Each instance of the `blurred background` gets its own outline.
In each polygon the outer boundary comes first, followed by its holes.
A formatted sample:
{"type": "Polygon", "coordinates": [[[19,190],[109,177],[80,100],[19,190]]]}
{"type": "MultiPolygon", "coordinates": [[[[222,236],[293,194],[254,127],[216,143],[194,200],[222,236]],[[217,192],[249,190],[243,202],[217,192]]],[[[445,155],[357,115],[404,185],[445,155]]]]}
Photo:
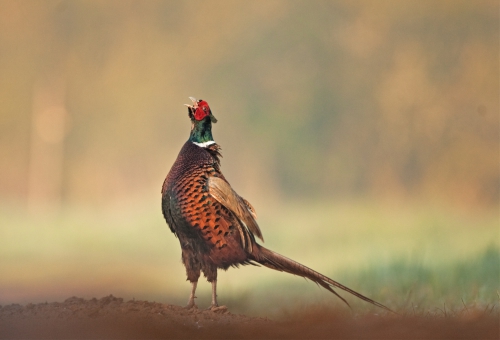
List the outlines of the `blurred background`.
{"type": "MultiPolygon", "coordinates": [[[[189,133],[190,124],[184,104],[190,95],[208,101],[218,122],[214,127],[214,139],[223,147],[222,169],[232,186],[256,208],[267,246],[299,261],[391,307],[425,309],[466,304],[498,305],[500,224],[499,213],[499,1],[303,1],[299,0],[213,1],[0,1],[0,304],[62,300],[73,295],[90,298],[111,294],[123,297],[184,304],[190,291],[180,259],[180,247],[160,215],[161,184],[189,133]]],[[[219,273],[219,301],[236,311],[262,316],[311,303],[342,304],[312,283],[266,268],[242,268],[219,273]]],[[[199,284],[198,304],[209,306],[210,284],[199,284]]]]}

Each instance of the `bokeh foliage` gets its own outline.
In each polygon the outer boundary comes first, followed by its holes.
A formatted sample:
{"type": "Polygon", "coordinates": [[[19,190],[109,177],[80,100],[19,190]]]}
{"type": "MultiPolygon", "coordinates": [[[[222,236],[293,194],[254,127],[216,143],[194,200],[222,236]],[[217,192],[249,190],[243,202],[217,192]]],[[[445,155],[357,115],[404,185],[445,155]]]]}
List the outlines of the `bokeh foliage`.
{"type": "Polygon", "coordinates": [[[26,176],[30,162],[30,128],[36,84],[50,84],[55,78],[62,82],[64,90],[62,95],[69,117],[61,175],[63,201],[73,203],[102,204],[154,194],[187,135],[189,126],[183,105],[189,95],[207,99],[220,121],[215,128],[215,139],[224,147],[224,169],[231,181],[257,199],[266,194],[312,198],[356,196],[418,197],[462,204],[497,205],[499,197],[498,47],[499,35],[498,5],[497,1],[250,1],[55,1],[0,1],[0,159],[2,171],[0,190],[2,198],[23,200],[29,190],[26,176]]]}

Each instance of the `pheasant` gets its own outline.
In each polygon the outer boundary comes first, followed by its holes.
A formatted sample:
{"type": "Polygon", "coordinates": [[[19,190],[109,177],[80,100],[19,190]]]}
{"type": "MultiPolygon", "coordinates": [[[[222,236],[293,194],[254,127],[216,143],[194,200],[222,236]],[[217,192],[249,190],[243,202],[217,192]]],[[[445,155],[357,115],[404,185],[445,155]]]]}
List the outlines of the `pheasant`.
{"type": "Polygon", "coordinates": [[[220,167],[220,147],[212,138],[212,124],[217,122],[207,102],[190,97],[192,105],[185,104],[188,108],[188,114],[191,121],[191,129],[189,138],[180,151],[162,186],[162,212],[169,227],[179,240],[182,252],[182,261],[186,269],[187,277],[191,284],[191,291],[186,308],[195,308],[195,293],[200,273],[203,272],[208,282],[212,283],[212,296],[210,309],[214,310],[218,308],[217,295],[217,270],[249,264],[258,265],[304,277],[318,284],[337,296],[349,306],[348,302],[332,288],[337,287],[371,304],[392,312],[389,308],[301,264],[264,247],[256,242],[256,237],[263,241],[263,235],[257,223],[255,210],[250,203],[235,192],[222,173],[220,167]]]}

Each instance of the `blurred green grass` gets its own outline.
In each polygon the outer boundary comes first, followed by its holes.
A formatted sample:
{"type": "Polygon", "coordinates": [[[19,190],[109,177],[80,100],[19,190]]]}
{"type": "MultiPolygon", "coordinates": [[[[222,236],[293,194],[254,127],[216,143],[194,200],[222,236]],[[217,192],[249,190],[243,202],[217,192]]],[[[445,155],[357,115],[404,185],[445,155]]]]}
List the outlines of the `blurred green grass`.
{"type": "Polygon", "coordinates": [[[498,308],[500,281],[500,252],[498,246],[491,245],[475,256],[465,260],[458,260],[452,263],[435,265],[423,264],[417,260],[405,259],[399,259],[387,265],[373,266],[355,273],[351,272],[345,273],[346,284],[357,284],[364,293],[378,297],[383,301],[408,314],[414,313],[418,315],[422,313],[448,310],[449,312],[458,311],[469,308],[498,308]]]}
{"type": "MultiPolygon", "coordinates": [[[[498,305],[500,256],[499,252],[498,217],[495,211],[460,211],[434,206],[404,205],[392,202],[290,202],[280,204],[266,204],[257,210],[267,247],[294,259],[396,310],[430,311],[439,308],[463,308],[463,304],[485,306],[498,305]]],[[[61,300],[74,295],[90,298],[111,294],[129,299],[134,298],[184,305],[189,289],[180,260],[180,247],[163,220],[157,204],[121,206],[100,211],[68,207],[58,216],[34,217],[15,207],[4,205],[0,208],[0,292],[0,304],[37,302],[61,300]]],[[[237,313],[270,316],[316,304],[345,308],[337,298],[312,283],[297,277],[264,268],[248,266],[219,273],[219,301],[237,313]]],[[[197,301],[200,307],[209,306],[210,285],[201,277],[197,301]]],[[[377,311],[372,306],[343,293],[356,312],[377,311]]]]}

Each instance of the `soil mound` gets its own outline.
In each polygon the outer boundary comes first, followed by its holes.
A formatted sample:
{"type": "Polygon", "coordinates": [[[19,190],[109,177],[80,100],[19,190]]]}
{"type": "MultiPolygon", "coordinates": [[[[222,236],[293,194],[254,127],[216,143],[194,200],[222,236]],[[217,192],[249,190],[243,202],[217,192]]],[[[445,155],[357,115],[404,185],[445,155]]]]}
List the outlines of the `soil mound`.
{"type": "Polygon", "coordinates": [[[358,316],[332,310],[313,308],[299,311],[279,321],[232,314],[224,306],[215,311],[199,310],[187,310],[182,307],[153,302],[134,300],[125,302],[120,298],[111,295],[100,299],[86,299],[71,297],[62,302],[31,304],[23,306],[16,304],[0,307],[0,338],[7,339],[200,339],[382,339],[499,339],[499,322],[498,313],[473,312],[468,310],[465,315],[447,316],[412,315],[402,316],[369,314],[358,316]]]}

